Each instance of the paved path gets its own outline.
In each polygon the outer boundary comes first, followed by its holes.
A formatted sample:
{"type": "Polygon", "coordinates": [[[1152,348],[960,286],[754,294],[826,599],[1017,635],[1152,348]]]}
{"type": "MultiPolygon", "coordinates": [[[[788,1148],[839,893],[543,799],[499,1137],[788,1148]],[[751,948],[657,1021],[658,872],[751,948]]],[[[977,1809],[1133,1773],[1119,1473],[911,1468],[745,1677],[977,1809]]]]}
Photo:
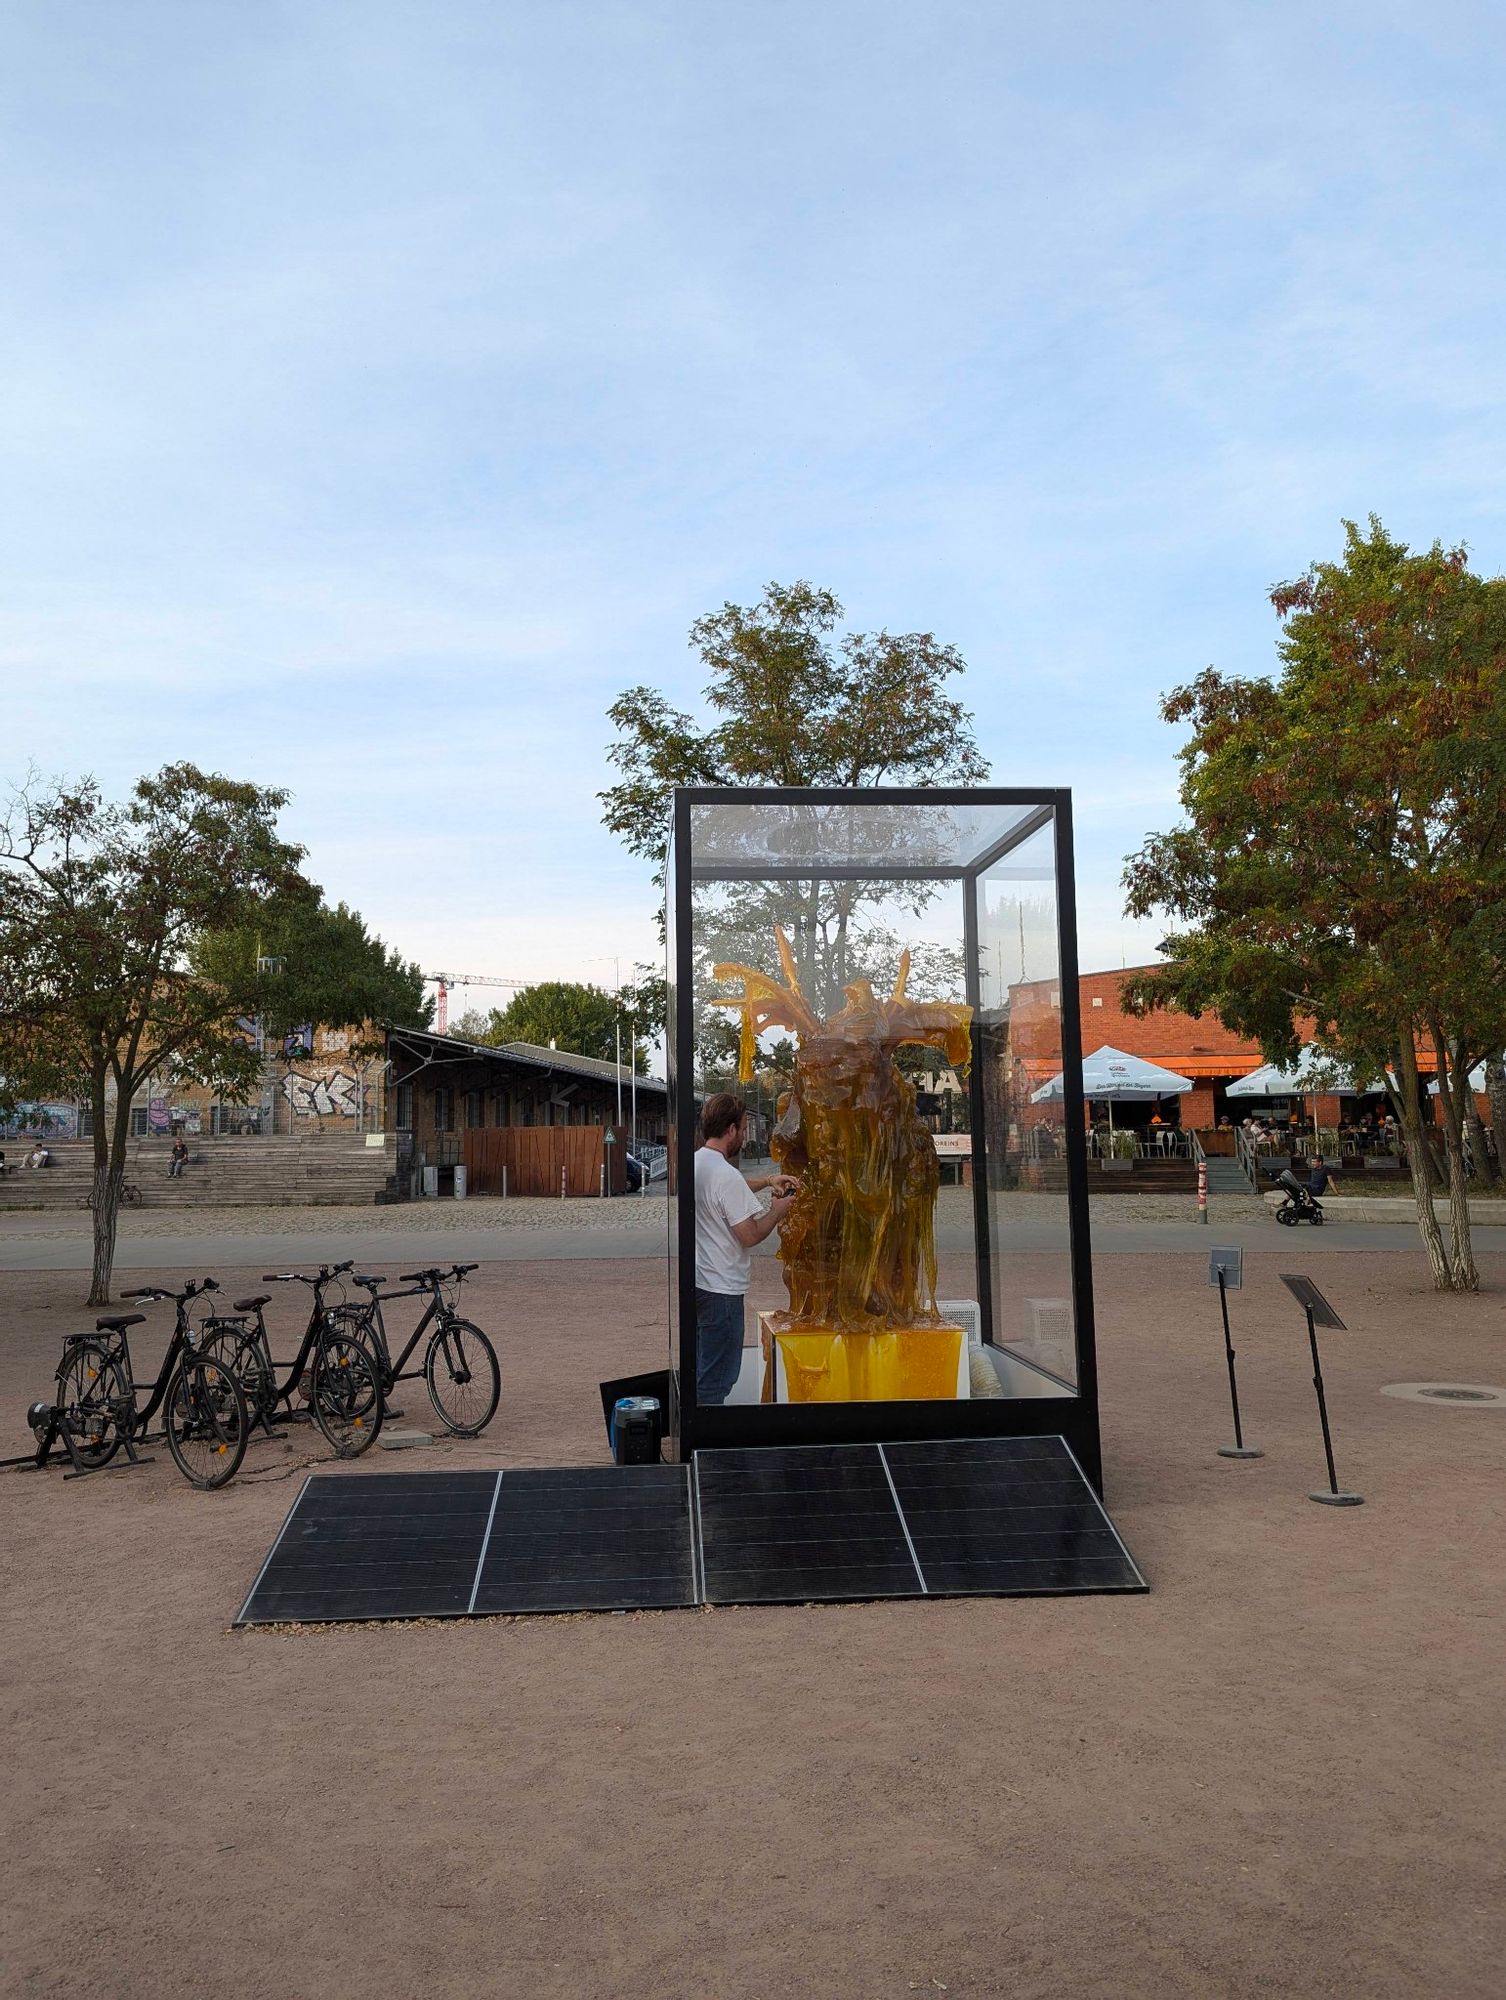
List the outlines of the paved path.
{"type": "MultiPolygon", "coordinates": [[[[115,1267],[121,1271],[235,1267],[300,1268],[326,1257],[351,1257],[387,1269],[439,1261],[514,1262],[665,1258],[671,1219],[659,1191],[654,1196],[606,1201],[476,1200],[374,1208],[251,1208],[129,1212],[122,1217],[115,1267]]],[[[1322,1232],[1280,1229],[1256,1197],[1216,1197],[1205,1227],[1185,1195],[1102,1198],[1092,1204],[1092,1244],[1097,1257],[1152,1251],[1203,1252],[1214,1242],[1299,1260],[1321,1244],[1330,1249],[1423,1254],[1414,1223],[1329,1225],[1322,1232]]],[[[0,1217],[0,1271],[88,1270],[92,1250],[86,1215],[21,1212],[0,1217]]],[[[1025,1252],[1065,1248],[1065,1204],[1058,1199],[1016,1195],[1000,1197],[1000,1218],[1011,1248],[1025,1252]]],[[[939,1206],[938,1247],[944,1252],[966,1252],[971,1246],[971,1196],[966,1190],[945,1189],[939,1206]]],[[[1497,1250],[1494,1230],[1476,1236],[1476,1256],[1489,1265],[1506,1256],[1506,1231],[1497,1250]]]]}

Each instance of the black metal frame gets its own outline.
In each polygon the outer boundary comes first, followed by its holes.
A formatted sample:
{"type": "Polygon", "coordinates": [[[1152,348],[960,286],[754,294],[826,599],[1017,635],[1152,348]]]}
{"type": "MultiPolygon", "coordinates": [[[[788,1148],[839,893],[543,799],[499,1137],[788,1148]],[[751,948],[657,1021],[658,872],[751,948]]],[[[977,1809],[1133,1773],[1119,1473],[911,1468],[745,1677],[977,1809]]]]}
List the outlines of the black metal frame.
{"type": "MultiPolygon", "coordinates": [[[[856,792],[841,789],[691,787],[674,792],[666,883],[668,898],[670,1132],[677,1153],[673,1198],[679,1240],[670,1260],[671,1393],[668,1421],[682,1459],[699,1449],[1000,1435],[1062,1435],[1098,1492],[1102,1487],[1083,1096],[1071,802],[1067,788],[878,788],[856,792]],[[980,999],[976,899],[980,877],[1046,824],[1053,825],[1070,1259],[1078,1379],[1072,1397],[700,1407],[696,1401],[694,1157],[696,1113],[692,1006],[679,989],[693,967],[693,884],[717,879],[951,879],[964,884],[964,931],[968,998],[977,1013],[980,999]],[[696,806],[783,804],[1034,807],[1038,810],[964,866],[928,868],[802,862],[754,867],[692,867],[691,815],[696,806]]],[[[970,1082],[978,1298],[985,1342],[994,1346],[992,1312],[993,1235],[981,1066],[972,1064],[970,1082]]]]}

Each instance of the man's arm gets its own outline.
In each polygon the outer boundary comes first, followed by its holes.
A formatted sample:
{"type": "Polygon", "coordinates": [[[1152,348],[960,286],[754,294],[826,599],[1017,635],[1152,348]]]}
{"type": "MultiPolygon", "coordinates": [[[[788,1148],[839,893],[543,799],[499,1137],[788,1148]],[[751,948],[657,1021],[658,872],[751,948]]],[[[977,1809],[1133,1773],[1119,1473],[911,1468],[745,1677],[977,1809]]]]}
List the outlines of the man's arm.
{"type": "Polygon", "coordinates": [[[775,1197],[766,1211],[730,1225],[731,1233],[741,1246],[747,1249],[753,1249],[766,1239],[783,1220],[794,1200],[793,1194],[775,1197]]]}
{"type": "Polygon", "coordinates": [[[747,1178],[747,1184],[752,1192],[761,1192],[772,1189],[781,1194],[793,1192],[799,1185],[797,1176],[781,1173],[747,1178]]]}

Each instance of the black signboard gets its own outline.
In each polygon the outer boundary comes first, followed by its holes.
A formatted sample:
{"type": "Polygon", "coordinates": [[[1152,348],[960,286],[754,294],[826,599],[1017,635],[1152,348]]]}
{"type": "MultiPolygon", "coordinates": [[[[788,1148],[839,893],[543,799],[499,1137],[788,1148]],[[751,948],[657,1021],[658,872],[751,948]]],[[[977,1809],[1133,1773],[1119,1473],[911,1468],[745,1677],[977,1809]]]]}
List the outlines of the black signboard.
{"type": "Polygon", "coordinates": [[[1304,1310],[1310,1310],[1315,1325],[1345,1331],[1345,1325],[1312,1280],[1305,1276],[1293,1274],[1278,1274],[1281,1281],[1304,1310]]]}

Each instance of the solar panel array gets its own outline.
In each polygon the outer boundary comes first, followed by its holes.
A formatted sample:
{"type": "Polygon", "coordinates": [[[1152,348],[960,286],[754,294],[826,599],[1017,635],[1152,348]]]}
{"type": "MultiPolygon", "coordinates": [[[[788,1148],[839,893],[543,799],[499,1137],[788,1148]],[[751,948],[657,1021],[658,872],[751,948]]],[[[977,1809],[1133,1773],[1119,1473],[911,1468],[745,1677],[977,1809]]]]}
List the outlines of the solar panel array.
{"type": "Polygon", "coordinates": [[[311,1476],[249,1593],[237,1623],[315,1622],[969,1594],[1012,1595],[1144,1590],[1144,1581],[1062,1438],[1045,1437],[705,1451],[688,1467],[675,1465],[311,1476]]]}

